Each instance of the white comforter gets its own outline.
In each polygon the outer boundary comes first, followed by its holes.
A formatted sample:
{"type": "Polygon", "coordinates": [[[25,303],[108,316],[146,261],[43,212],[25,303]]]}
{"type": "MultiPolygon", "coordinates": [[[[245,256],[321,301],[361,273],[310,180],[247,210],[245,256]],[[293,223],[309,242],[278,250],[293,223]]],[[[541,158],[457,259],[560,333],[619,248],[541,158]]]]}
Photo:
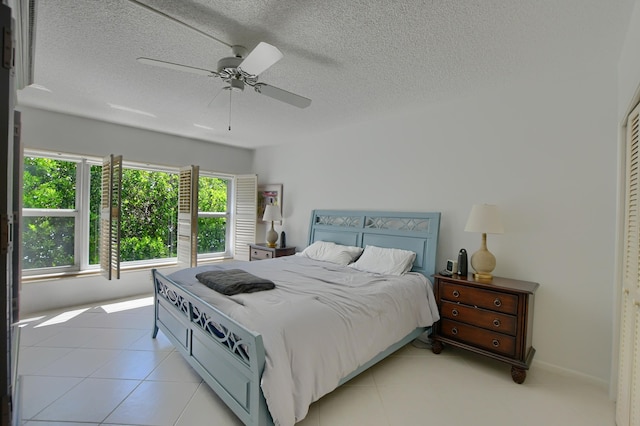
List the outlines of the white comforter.
{"type": "Polygon", "coordinates": [[[169,277],[248,328],[262,335],[266,354],[266,362],[261,385],[268,407],[276,425],[290,426],[306,417],[310,404],[336,388],[341,379],[416,328],[430,325],[439,319],[431,284],[422,274],[408,273],[401,277],[364,273],[350,268],[297,256],[289,256],[266,261],[223,263],[178,271],[169,277]],[[195,274],[204,270],[238,268],[275,282],[277,289],[228,297],[207,288],[196,280],[195,274]]]}

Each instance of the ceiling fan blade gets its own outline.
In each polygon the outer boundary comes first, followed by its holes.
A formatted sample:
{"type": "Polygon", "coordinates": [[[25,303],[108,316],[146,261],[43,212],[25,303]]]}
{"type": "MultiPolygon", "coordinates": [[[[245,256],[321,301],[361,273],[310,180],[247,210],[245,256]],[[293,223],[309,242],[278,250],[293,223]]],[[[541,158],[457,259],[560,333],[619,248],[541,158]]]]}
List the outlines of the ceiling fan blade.
{"type": "Polygon", "coordinates": [[[241,63],[238,67],[244,72],[251,75],[257,76],[283,58],[283,54],[276,47],[264,42],[260,42],[248,55],[241,63]]]}
{"type": "Polygon", "coordinates": [[[141,63],[154,66],[166,68],[181,71],[193,73],[206,76],[218,76],[217,72],[200,68],[158,60],[144,57],[136,58],[141,63]]]}
{"type": "Polygon", "coordinates": [[[229,47],[232,47],[232,45],[200,30],[182,21],[159,10],[153,8],[137,0],[128,0],[129,2],[147,10],[170,20],[198,33],[199,34],[229,47]]]}
{"type": "Polygon", "coordinates": [[[268,85],[264,83],[257,83],[254,87],[255,91],[259,93],[300,108],[304,108],[308,107],[311,103],[311,99],[306,98],[276,87],[268,85]]]}

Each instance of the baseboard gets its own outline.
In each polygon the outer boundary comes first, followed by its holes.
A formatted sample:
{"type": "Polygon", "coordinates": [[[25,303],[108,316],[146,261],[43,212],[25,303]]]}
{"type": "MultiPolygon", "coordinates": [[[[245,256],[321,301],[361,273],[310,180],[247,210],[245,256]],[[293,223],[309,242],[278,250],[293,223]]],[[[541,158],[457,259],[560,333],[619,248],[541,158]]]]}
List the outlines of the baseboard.
{"type": "Polygon", "coordinates": [[[583,380],[601,388],[609,394],[609,382],[598,378],[575,370],[569,369],[552,364],[542,361],[534,360],[533,365],[551,372],[564,375],[582,379],[583,380]]]}

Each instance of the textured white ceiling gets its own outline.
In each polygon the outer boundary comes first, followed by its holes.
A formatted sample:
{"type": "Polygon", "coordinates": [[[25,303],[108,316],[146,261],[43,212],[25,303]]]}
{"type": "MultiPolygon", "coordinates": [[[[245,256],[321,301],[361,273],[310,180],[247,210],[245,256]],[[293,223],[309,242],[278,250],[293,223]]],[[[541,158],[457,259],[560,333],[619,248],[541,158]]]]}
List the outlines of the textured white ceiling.
{"type": "Polygon", "coordinates": [[[614,61],[624,35],[625,16],[635,0],[331,0],[319,1],[279,0],[140,0],[144,3],[228,43],[244,45],[250,50],[262,40],[278,47],[285,57],[261,75],[259,80],[312,99],[311,107],[299,109],[247,90],[232,97],[230,110],[228,91],[208,105],[223,83],[217,79],[140,64],[135,59],[142,56],[214,70],[218,59],[231,55],[229,48],[126,0],[37,0],[35,84],[47,88],[28,87],[19,92],[18,105],[31,106],[216,142],[250,148],[299,141],[303,136],[413,105],[462,95],[476,89],[490,87],[524,73],[531,73],[576,56],[605,55],[614,61]],[[142,111],[149,115],[113,109],[110,104],[142,111]],[[230,112],[232,131],[227,130],[230,112]],[[209,131],[193,124],[214,128],[209,131]]]}

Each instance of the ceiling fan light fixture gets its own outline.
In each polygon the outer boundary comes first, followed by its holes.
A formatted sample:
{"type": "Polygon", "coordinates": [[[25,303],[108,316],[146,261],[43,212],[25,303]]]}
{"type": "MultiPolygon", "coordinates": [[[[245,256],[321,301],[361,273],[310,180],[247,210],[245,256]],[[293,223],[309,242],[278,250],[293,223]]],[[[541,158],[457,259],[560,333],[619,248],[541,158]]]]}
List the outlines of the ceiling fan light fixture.
{"type": "Polygon", "coordinates": [[[228,81],[229,86],[229,90],[237,92],[240,92],[244,90],[245,84],[242,80],[234,79],[232,79],[228,81]]]}

